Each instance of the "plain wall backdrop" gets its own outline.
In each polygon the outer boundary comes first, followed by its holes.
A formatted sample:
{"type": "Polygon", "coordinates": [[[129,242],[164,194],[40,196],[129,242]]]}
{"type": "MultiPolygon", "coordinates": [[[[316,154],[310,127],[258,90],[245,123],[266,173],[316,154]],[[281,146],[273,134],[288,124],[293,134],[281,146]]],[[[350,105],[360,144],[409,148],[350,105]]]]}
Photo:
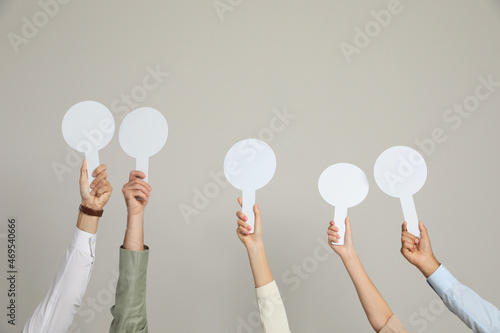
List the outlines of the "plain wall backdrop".
{"type": "MultiPolygon", "coordinates": [[[[292,333],[371,332],[350,280],[338,256],[326,247],[326,230],[334,209],[321,199],[317,187],[318,176],[328,166],[342,161],[358,165],[370,178],[370,191],[364,203],[349,210],[355,246],[366,270],[392,309],[411,332],[469,332],[468,328],[444,307],[418,270],[400,255],[400,228],[403,218],[398,200],[382,193],[374,182],[373,166],[380,152],[394,145],[408,145],[421,151],[430,170],[426,185],[415,197],[417,212],[428,228],[436,256],[461,281],[500,307],[500,252],[498,210],[500,180],[499,127],[500,117],[500,2],[492,0],[308,1],[221,0],[117,1],[0,1],[0,84],[2,175],[0,241],[0,277],[7,274],[6,238],[8,216],[18,217],[17,326],[7,325],[7,280],[0,279],[1,332],[19,332],[47,291],[72,236],[80,201],[78,189],[79,165],[62,137],[61,124],[65,112],[78,101],[95,100],[107,106],[114,114],[117,130],[125,114],[140,106],[151,106],[163,113],[169,123],[169,137],[164,149],[150,160],[150,183],[154,191],[145,216],[145,242],[151,249],[148,276],[148,317],[151,332],[262,332],[257,319],[253,282],[246,252],[235,234],[238,190],[218,179],[227,150],[236,142],[249,137],[264,138],[277,154],[277,171],[270,183],[256,193],[263,217],[264,239],[271,269],[282,292],[292,333]],[[190,206],[193,214],[187,217],[180,212],[190,206]],[[205,201],[196,193],[208,191],[205,201]],[[63,173],[54,169],[66,165],[63,173]]],[[[121,190],[136,162],[120,149],[117,131],[111,143],[99,153],[114,189],[99,225],[96,264],[82,305],[71,332],[105,332],[109,329],[119,254],[126,223],[126,210],[121,190]]]]}

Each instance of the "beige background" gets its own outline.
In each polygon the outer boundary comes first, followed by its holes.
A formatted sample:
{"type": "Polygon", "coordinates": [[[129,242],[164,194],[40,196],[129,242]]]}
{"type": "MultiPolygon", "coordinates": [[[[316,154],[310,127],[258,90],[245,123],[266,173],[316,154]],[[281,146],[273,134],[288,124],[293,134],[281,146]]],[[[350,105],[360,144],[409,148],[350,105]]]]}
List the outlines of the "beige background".
{"type": "MultiPolygon", "coordinates": [[[[292,332],[367,332],[371,330],[339,257],[320,248],[334,210],[319,195],[316,183],[321,172],[332,163],[351,162],[365,170],[372,189],[364,203],[350,210],[356,248],[371,277],[392,308],[411,332],[469,332],[456,317],[444,309],[422,275],[399,254],[402,215],[398,201],[380,192],[373,179],[373,165],[378,155],[389,146],[406,145],[418,148],[416,140],[428,139],[436,128],[444,130],[447,139],[426,156],[430,177],[415,199],[419,216],[428,226],[436,255],[457,277],[493,303],[500,307],[498,220],[500,86],[455,130],[442,118],[447,110],[473,94],[481,76],[500,82],[500,6],[498,1],[400,1],[401,12],[348,63],[340,48],[342,42],[354,44],[355,27],[363,28],[374,19],[369,11],[386,9],[389,1],[222,1],[232,7],[220,17],[211,1],[74,1],[59,5],[59,11],[15,52],[8,38],[8,33],[22,34],[23,16],[30,21],[42,9],[36,1],[0,1],[0,92],[3,190],[0,195],[2,221],[0,233],[5,233],[7,216],[19,217],[18,327],[8,326],[2,309],[1,332],[18,332],[46,292],[70,240],[75,223],[79,201],[77,185],[78,166],[58,178],[52,165],[65,163],[68,151],[60,130],[63,114],[72,104],[88,99],[101,102],[113,110],[118,129],[123,115],[133,109],[120,101],[123,94],[139,93],[149,66],[170,74],[136,104],[157,108],[166,116],[170,129],[167,145],[150,162],[150,181],[154,193],[146,214],[146,242],[151,248],[148,283],[148,314],[150,332],[256,332],[253,283],[245,251],[235,234],[238,191],[230,186],[218,187],[219,193],[187,223],[179,211],[182,204],[193,206],[194,191],[214,183],[209,173],[221,171],[225,153],[237,140],[268,133],[276,110],[296,116],[268,140],[277,157],[277,171],[272,181],[256,195],[263,214],[265,244],[274,276],[283,293],[292,332]]],[[[135,163],[121,150],[117,137],[100,153],[101,161],[109,166],[109,179],[115,189],[99,226],[97,262],[81,310],[76,316],[73,332],[107,332],[111,319],[109,311],[126,217],[121,189],[135,163]]],[[[6,272],[6,244],[2,238],[0,268],[6,272]]],[[[2,277],[0,292],[3,310],[6,303],[6,284],[2,277]]]]}

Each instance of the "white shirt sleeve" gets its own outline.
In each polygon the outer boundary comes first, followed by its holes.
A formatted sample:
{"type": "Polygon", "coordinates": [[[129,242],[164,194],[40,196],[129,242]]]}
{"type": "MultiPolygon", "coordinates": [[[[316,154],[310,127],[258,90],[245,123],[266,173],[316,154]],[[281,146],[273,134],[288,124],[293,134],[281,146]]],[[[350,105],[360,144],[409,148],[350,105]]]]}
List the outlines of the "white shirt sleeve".
{"type": "Polygon", "coordinates": [[[440,297],[449,310],[459,317],[464,323],[476,333],[500,333],[500,312],[495,306],[483,299],[476,293],[472,290],[459,282],[442,264],[427,280],[429,284],[440,297]]]}
{"type": "Polygon", "coordinates": [[[96,235],[91,234],[75,228],[73,239],[59,268],[51,286],[45,298],[39,305],[31,317],[26,323],[22,332],[25,333],[60,333],[67,332],[71,325],[74,317],[80,306],[89,281],[93,266],[95,257],[95,251],[96,235]]]}
{"type": "Polygon", "coordinates": [[[279,290],[275,281],[274,280],[263,287],[256,288],[256,293],[262,326],[265,333],[290,333],[288,322],[285,309],[279,290]]]}

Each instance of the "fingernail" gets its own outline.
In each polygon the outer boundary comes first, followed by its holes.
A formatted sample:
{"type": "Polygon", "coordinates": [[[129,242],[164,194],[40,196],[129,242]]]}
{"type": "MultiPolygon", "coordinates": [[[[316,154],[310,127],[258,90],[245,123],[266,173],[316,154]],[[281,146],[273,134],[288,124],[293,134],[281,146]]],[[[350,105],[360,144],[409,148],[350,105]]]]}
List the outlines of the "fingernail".
{"type": "Polygon", "coordinates": [[[257,205],[256,203],[256,208],[259,209],[258,203],[257,205]]]}
{"type": "Polygon", "coordinates": [[[90,186],[92,188],[96,187],[95,186],[93,182],[90,186]]]}
{"type": "Polygon", "coordinates": [[[90,193],[91,195],[95,195],[95,191],[91,191],[90,193]]]}
{"type": "Polygon", "coordinates": [[[243,218],[244,221],[247,221],[248,219],[245,215],[243,218]]]}
{"type": "Polygon", "coordinates": [[[247,229],[250,230],[253,228],[250,226],[248,226],[247,229]]]}

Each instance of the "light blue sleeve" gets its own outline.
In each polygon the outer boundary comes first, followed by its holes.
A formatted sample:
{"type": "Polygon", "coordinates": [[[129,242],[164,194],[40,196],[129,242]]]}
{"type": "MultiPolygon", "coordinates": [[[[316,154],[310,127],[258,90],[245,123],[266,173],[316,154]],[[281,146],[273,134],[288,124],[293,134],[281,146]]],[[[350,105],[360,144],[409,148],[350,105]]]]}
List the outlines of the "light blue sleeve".
{"type": "Polygon", "coordinates": [[[440,297],[449,310],[459,317],[464,323],[476,333],[500,333],[500,312],[495,306],[483,299],[476,293],[472,290],[459,282],[442,264],[427,280],[429,284],[440,297]]]}

